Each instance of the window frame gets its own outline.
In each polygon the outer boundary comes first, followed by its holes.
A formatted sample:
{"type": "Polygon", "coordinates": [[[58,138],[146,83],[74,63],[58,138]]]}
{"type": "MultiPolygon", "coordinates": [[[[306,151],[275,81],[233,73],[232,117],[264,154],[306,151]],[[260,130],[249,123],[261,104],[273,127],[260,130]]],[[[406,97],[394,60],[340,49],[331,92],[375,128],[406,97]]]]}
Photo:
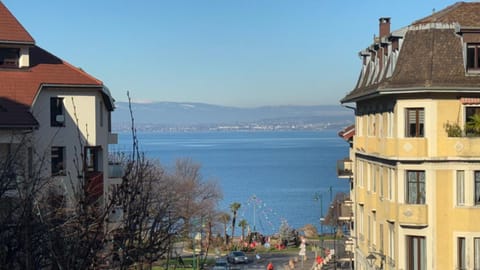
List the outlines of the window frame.
{"type": "Polygon", "coordinates": [[[406,180],[405,178],[406,185],[405,204],[426,204],[426,175],[425,171],[421,170],[407,170],[406,173],[406,180]],[[411,189],[411,183],[415,187],[415,191],[411,189]],[[415,174],[415,178],[410,178],[411,174],[415,174]]]}
{"type": "Polygon", "coordinates": [[[20,53],[20,49],[18,48],[0,48],[0,68],[18,68],[19,66],[20,53]],[[6,61],[11,61],[6,63],[5,64],[6,61]]]}
{"type": "Polygon", "coordinates": [[[466,269],[466,238],[464,237],[457,237],[457,268],[455,269],[462,270],[466,269]]]}
{"type": "Polygon", "coordinates": [[[64,101],[63,103],[64,98],[62,97],[51,97],[50,100],[50,123],[51,127],[65,127],[65,114],[64,101]],[[58,121],[61,120],[57,117],[59,116],[63,116],[63,121],[58,121]]]}
{"type": "Polygon", "coordinates": [[[469,123],[473,123],[476,121],[469,119],[469,118],[475,115],[480,115],[480,105],[469,104],[464,106],[464,113],[465,113],[464,117],[465,135],[468,136],[479,136],[478,131],[477,131],[471,127],[469,127],[469,123]]]}
{"type": "Polygon", "coordinates": [[[64,146],[52,146],[51,149],[51,172],[52,176],[65,176],[66,174],[66,147],[64,146]]]}
{"type": "Polygon", "coordinates": [[[463,170],[457,170],[456,173],[455,185],[456,195],[456,205],[459,206],[464,206],[466,202],[465,201],[465,171],[463,170]]]}
{"type": "Polygon", "coordinates": [[[465,65],[467,72],[472,73],[480,73],[480,43],[467,43],[466,46],[466,54],[465,65]],[[473,62],[470,61],[473,60],[473,62]]]}
{"type": "Polygon", "coordinates": [[[425,108],[421,107],[416,107],[414,108],[406,108],[405,111],[405,137],[412,138],[421,138],[425,137],[425,108]],[[414,114],[415,119],[412,119],[411,114],[412,111],[414,114]],[[412,127],[412,122],[414,126],[414,128],[412,128],[412,127]]]}
{"type": "Polygon", "coordinates": [[[85,146],[84,149],[84,165],[87,173],[88,172],[98,172],[100,168],[101,151],[101,147],[99,146],[85,146]]]}
{"type": "Polygon", "coordinates": [[[395,229],[394,224],[390,223],[388,224],[389,230],[389,256],[392,261],[395,256],[395,229]]]}
{"type": "Polygon", "coordinates": [[[474,270],[480,269],[480,237],[475,237],[473,238],[473,242],[474,264],[474,270]]]}
{"type": "Polygon", "coordinates": [[[474,171],[474,177],[473,181],[474,187],[473,186],[474,195],[473,193],[474,197],[473,199],[475,201],[473,202],[475,206],[480,206],[480,171],[474,171]]]}
{"type": "Polygon", "coordinates": [[[406,250],[407,248],[406,264],[408,269],[427,270],[426,251],[426,236],[420,236],[408,235],[406,241],[406,250]]]}

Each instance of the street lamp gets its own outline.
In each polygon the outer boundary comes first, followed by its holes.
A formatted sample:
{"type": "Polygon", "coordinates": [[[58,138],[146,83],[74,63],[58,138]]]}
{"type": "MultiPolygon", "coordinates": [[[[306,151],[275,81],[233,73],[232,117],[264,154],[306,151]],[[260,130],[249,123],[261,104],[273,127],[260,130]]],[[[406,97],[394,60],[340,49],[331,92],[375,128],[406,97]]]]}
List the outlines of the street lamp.
{"type": "Polygon", "coordinates": [[[323,195],[320,193],[316,192],[315,195],[314,200],[316,201],[320,201],[320,227],[321,225],[320,233],[322,236],[323,232],[323,195]]]}
{"type": "Polygon", "coordinates": [[[377,255],[379,256],[381,260],[380,264],[380,268],[379,269],[383,270],[383,264],[385,259],[385,255],[381,253],[374,252],[370,252],[370,253],[366,258],[368,262],[370,267],[373,267],[377,258],[376,254],[377,255]]]}

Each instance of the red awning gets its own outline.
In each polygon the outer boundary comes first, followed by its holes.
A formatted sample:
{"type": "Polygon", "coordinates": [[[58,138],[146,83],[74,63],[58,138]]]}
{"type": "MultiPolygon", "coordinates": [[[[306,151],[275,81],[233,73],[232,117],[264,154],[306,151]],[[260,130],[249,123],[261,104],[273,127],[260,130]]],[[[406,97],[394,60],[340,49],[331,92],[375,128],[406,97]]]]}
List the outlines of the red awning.
{"type": "Polygon", "coordinates": [[[463,97],[459,99],[462,104],[480,104],[480,97],[463,97]]]}

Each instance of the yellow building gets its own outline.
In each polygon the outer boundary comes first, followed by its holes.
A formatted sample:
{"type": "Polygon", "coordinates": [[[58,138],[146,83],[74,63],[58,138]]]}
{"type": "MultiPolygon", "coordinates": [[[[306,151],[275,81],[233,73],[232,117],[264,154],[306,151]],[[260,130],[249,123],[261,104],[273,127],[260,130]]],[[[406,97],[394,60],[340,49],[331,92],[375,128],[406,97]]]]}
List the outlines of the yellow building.
{"type": "Polygon", "coordinates": [[[351,198],[353,202],[355,224],[353,233],[356,270],[371,269],[480,269],[480,3],[459,2],[396,31],[390,31],[390,18],[379,19],[380,32],[371,46],[360,52],[363,64],[356,87],[342,99],[341,103],[353,108],[355,115],[355,132],[349,158],[344,167],[351,166],[351,198]]]}

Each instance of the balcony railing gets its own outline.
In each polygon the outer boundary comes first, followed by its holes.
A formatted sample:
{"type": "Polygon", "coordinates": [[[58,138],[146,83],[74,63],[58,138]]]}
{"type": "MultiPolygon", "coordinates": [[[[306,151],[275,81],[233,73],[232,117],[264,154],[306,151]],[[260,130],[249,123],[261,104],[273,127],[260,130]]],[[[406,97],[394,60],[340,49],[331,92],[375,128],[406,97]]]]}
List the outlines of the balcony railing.
{"type": "Polygon", "coordinates": [[[123,165],[119,163],[110,163],[108,167],[109,169],[109,178],[122,178],[124,175],[125,171],[123,165]]]}
{"type": "Polygon", "coordinates": [[[353,161],[345,157],[345,159],[337,161],[337,177],[340,178],[350,178],[353,176],[352,165],[353,161]]]}
{"type": "Polygon", "coordinates": [[[87,192],[89,195],[89,199],[93,200],[97,199],[101,196],[103,195],[103,184],[104,186],[103,179],[103,173],[101,172],[89,172],[87,175],[87,192]]]}

